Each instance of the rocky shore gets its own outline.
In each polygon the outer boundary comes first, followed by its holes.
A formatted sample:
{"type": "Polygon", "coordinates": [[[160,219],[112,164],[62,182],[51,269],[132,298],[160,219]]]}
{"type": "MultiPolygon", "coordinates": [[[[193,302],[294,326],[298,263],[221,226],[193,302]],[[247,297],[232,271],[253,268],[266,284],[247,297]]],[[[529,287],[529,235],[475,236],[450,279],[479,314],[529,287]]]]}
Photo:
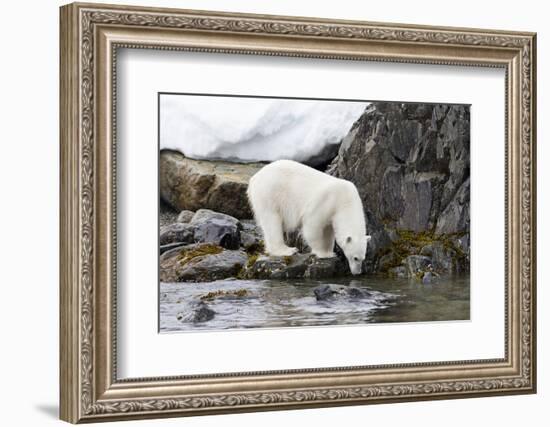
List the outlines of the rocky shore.
{"type": "MultiPolygon", "coordinates": [[[[326,173],[352,181],[357,186],[364,205],[368,233],[372,236],[364,266],[365,273],[411,278],[427,284],[436,281],[441,275],[468,273],[470,251],[469,218],[469,107],[463,106],[386,103],[378,102],[370,105],[342,141],[337,152],[332,147],[332,160],[324,158],[322,164],[329,164],[326,173]]],[[[290,257],[269,257],[264,254],[261,231],[252,218],[246,195],[248,179],[265,164],[259,163],[244,164],[186,159],[182,154],[171,151],[162,151],[160,185],[161,198],[160,263],[160,279],[165,282],[198,282],[230,278],[253,279],[289,279],[338,277],[350,274],[345,258],[336,247],[336,258],[319,259],[309,253],[302,241],[292,242],[302,252],[290,257]]]]}

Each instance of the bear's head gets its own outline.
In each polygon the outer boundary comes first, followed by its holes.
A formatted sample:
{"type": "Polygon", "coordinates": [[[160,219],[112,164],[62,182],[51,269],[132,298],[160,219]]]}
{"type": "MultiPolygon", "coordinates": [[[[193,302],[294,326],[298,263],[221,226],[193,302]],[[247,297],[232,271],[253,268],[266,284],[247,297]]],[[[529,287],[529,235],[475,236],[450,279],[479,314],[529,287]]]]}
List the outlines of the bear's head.
{"type": "Polygon", "coordinates": [[[370,241],[371,237],[370,235],[366,235],[362,236],[347,236],[344,241],[339,244],[346,257],[352,274],[357,275],[362,273],[362,265],[366,255],[368,242],[370,241]]]}

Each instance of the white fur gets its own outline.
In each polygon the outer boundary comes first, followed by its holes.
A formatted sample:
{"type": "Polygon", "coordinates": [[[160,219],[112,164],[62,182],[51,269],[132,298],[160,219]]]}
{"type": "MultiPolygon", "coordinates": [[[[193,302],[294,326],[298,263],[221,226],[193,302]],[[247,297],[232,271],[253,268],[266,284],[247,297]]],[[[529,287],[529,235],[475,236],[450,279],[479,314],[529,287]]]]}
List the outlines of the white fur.
{"type": "Polygon", "coordinates": [[[353,274],[359,274],[366,254],[367,243],[371,239],[366,234],[363,206],[355,185],[348,181],[336,178],[294,161],[288,160],[279,160],[265,166],[251,178],[248,188],[248,197],[256,219],[263,232],[267,254],[275,256],[288,256],[296,253],[298,249],[285,245],[284,233],[299,230],[314,254],[321,258],[333,257],[334,241],[340,246],[345,254],[353,274]]]}

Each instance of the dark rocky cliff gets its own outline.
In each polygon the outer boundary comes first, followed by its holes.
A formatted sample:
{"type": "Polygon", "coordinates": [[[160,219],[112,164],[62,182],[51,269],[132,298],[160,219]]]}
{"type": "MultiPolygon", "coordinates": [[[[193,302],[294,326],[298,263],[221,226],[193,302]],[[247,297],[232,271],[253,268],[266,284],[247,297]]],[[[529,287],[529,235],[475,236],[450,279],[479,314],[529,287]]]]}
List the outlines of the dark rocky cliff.
{"type": "MultiPolygon", "coordinates": [[[[396,249],[396,245],[402,249],[405,243],[420,241],[427,244],[444,244],[450,252],[452,271],[468,271],[469,248],[470,130],[469,106],[459,105],[417,104],[376,102],[368,107],[344,139],[337,155],[328,168],[327,173],[353,182],[359,190],[366,212],[368,232],[373,235],[366,266],[368,271],[379,271],[404,265],[402,258],[408,253],[396,249]],[[380,265],[380,259],[384,256],[393,260],[386,265],[380,265]]],[[[423,247],[410,248],[410,255],[419,254],[423,247]]]]}

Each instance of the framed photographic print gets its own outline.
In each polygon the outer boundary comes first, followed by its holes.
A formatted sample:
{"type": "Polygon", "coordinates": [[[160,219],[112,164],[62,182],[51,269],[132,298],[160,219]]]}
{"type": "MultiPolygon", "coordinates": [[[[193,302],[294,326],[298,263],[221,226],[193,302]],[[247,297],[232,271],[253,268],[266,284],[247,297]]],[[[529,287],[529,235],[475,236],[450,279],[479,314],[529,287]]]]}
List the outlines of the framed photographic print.
{"type": "Polygon", "coordinates": [[[436,27],[76,3],[61,7],[61,322],[61,419],[81,422],[528,393],[536,391],[535,279],[536,275],[535,91],[536,52],[535,33],[436,27]]]}

